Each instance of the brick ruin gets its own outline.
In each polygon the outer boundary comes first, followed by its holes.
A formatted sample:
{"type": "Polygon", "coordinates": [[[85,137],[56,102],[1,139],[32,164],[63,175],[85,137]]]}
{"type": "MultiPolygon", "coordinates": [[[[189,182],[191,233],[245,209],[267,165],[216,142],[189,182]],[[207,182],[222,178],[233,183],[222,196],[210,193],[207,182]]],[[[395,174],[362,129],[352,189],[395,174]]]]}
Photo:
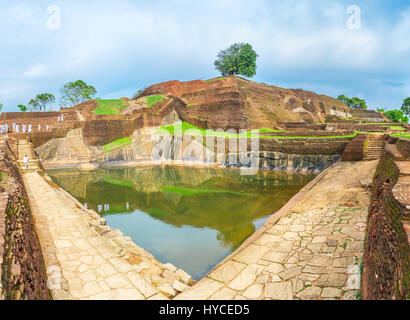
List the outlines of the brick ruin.
{"type": "MultiPolygon", "coordinates": [[[[402,203],[395,192],[401,177],[400,168],[393,155],[388,151],[384,151],[376,172],[372,189],[372,196],[368,219],[367,234],[362,280],[362,299],[371,300],[410,299],[410,230],[405,227],[410,217],[410,207],[402,203]]],[[[401,144],[405,145],[404,149],[409,151],[410,141],[404,139],[401,144]]],[[[407,191],[407,202],[410,201],[408,186],[403,185],[407,191]]]]}
{"type": "MultiPolygon", "coordinates": [[[[368,134],[359,134],[355,137],[324,138],[320,137],[353,135],[356,131],[373,132],[387,135],[390,131],[388,126],[379,123],[386,121],[380,113],[360,110],[352,111],[336,99],[301,90],[289,90],[263,84],[256,84],[237,77],[208,81],[201,80],[186,82],[173,81],[151,86],[132,99],[123,98],[130,106],[124,113],[113,115],[97,115],[92,112],[97,106],[96,100],[91,100],[72,108],[62,108],[60,112],[4,113],[0,116],[0,124],[32,125],[32,133],[9,133],[9,137],[30,140],[35,148],[42,146],[50,140],[64,138],[74,129],[80,129],[84,146],[100,147],[118,139],[132,136],[136,129],[161,126],[165,118],[175,111],[180,120],[201,128],[244,129],[268,128],[284,130],[288,132],[260,133],[266,136],[318,137],[313,139],[277,139],[260,139],[261,160],[266,168],[284,168],[293,160],[292,166],[315,170],[322,170],[341,158],[345,161],[359,161],[364,160],[368,134]],[[138,107],[138,99],[157,94],[165,94],[165,99],[149,108],[138,107]],[[64,113],[64,121],[57,120],[64,113]],[[350,115],[352,119],[345,119],[350,115]]],[[[410,214],[409,209],[398,200],[394,191],[399,181],[400,169],[396,163],[397,157],[389,151],[383,151],[372,188],[372,201],[369,212],[365,259],[363,268],[362,299],[410,299],[410,267],[408,231],[402,221],[408,221],[410,214]]],[[[5,248],[0,254],[3,267],[1,274],[2,293],[6,299],[51,299],[46,284],[46,276],[40,248],[19,169],[15,168],[13,153],[15,140],[11,139],[7,145],[1,145],[0,171],[7,176],[9,183],[5,186],[0,186],[0,249],[5,248]]],[[[410,140],[388,137],[388,143],[394,144],[403,159],[410,159],[410,140]]],[[[103,155],[107,161],[126,160],[130,150],[119,151],[103,155]]],[[[410,126],[399,124],[408,131],[410,126]]]]}
{"type": "Polygon", "coordinates": [[[35,229],[34,224],[29,205],[27,196],[19,169],[15,165],[15,160],[11,150],[4,140],[0,146],[1,195],[0,200],[0,264],[3,266],[0,272],[1,276],[0,296],[7,300],[46,300],[51,299],[51,295],[47,287],[47,277],[41,249],[35,229]]]}

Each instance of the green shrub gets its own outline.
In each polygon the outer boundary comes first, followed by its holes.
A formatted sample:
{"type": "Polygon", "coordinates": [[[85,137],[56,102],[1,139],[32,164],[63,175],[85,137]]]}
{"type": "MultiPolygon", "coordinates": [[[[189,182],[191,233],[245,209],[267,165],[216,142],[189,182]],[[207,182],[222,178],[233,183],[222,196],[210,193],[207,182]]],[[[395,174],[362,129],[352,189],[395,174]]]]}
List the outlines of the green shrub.
{"type": "Polygon", "coordinates": [[[107,144],[103,147],[103,151],[106,153],[113,151],[117,149],[128,145],[132,143],[132,139],[128,137],[124,138],[122,138],[114,141],[108,144],[107,144]]]}
{"type": "Polygon", "coordinates": [[[205,80],[205,82],[211,82],[219,80],[224,80],[228,78],[226,77],[218,77],[220,78],[216,78],[205,80]]]}
{"type": "MultiPolygon", "coordinates": [[[[272,136],[261,136],[254,134],[254,129],[243,133],[236,133],[236,134],[224,132],[209,132],[209,136],[214,136],[228,138],[250,138],[273,139],[321,139],[344,138],[354,138],[358,135],[355,133],[350,135],[340,136],[327,136],[323,137],[307,136],[274,136],[275,132],[285,132],[287,131],[275,130],[266,128],[262,128],[260,132],[272,132],[274,134],[272,136]]],[[[185,134],[187,130],[198,130],[202,136],[207,134],[207,130],[199,128],[187,122],[182,122],[181,124],[162,127],[154,133],[159,134],[167,132],[173,136],[175,129],[179,133],[185,134]]]]}
{"type": "Polygon", "coordinates": [[[104,100],[100,99],[96,99],[97,103],[97,107],[93,111],[94,114],[99,115],[105,115],[120,114],[121,110],[129,105],[128,104],[127,102],[121,99],[104,100]]]}
{"type": "Polygon", "coordinates": [[[164,100],[165,98],[165,96],[163,95],[154,95],[150,96],[147,96],[147,108],[150,108],[157,103],[158,103],[164,100]]]}

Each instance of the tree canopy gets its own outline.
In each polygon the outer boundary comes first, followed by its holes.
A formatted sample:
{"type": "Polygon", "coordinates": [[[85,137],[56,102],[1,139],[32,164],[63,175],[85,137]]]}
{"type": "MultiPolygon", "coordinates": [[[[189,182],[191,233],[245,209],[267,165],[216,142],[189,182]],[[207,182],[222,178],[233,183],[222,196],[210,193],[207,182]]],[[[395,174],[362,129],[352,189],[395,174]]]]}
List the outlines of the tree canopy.
{"type": "Polygon", "coordinates": [[[235,43],[228,48],[219,52],[217,56],[217,59],[214,64],[216,68],[223,76],[230,75],[242,75],[248,77],[252,77],[256,75],[256,71],[257,67],[256,62],[258,55],[253,49],[251,45],[247,43],[235,43]]]}
{"type": "Polygon", "coordinates": [[[361,108],[365,110],[367,110],[367,104],[365,100],[357,97],[350,98],[344,95],[340,95],[337,99],[342,102],[343,102],[348,105],[351,109],[356,109],[361,108]]]}
{"type": "Polygon", "coordinates": [[[20,111],[22,112],[26,112],[28,108],[27,107],[27,106],[21,104],[17,106],[20,111]]]}
{"type": "Polygon", "coordinates": [[[40,106],[40,105],[39,101],[35,98],[33,99],[31,99],[28,104],[31,111],[36,111],[40,106]]]}
{"type": "Polygon", "coordinates": [[[55,96],[49,93],[41,93],[43,94],[38,94],[35,98],[30,100],[28,104],[29,105],[31,110],[34,111],[35,111],[38,109],[45,111],[46,111],[47,105],[55,101],[55,96]]]}
{"type": "Polygon", "coordinates": [[[0,104],[0,112],[1,112],[3,108],[3,104],[1,102],[0,104]]]}
{"type": "Polygon", "coordinates": [[[384,114],[386,117],[394,122],[401,123],[407,123],[409,122],[409,118],[401,111],[403,110],[388,110],[390,111],[386,111],[384,114]]]}
{"type": "Polygon", "coordinates": [[[409,97],[405,99],[404,99],[403,103],[401,107],[401,110],[405,116],[410,117],[410,97],[409,97]]]}
{"type": "Polygon", "coordinates": [[[96,89],[92,86],[87,84],[81,80],[76,81],[67,83],[62,89],[61,92],[62,96],[61,99],[63,103],[74,106],[79,104],[87,100],[89,100],[97,93],[96,89]]]}
{"type": "Polygon", "coordinates": [[[49,93],[41,93],[43,94],[39,94],[36,96],[36,100],[39,102],[40,108],[40,110],[46,111],[46,109],[47,105],[55,101],[55,96],[49,93]]]}

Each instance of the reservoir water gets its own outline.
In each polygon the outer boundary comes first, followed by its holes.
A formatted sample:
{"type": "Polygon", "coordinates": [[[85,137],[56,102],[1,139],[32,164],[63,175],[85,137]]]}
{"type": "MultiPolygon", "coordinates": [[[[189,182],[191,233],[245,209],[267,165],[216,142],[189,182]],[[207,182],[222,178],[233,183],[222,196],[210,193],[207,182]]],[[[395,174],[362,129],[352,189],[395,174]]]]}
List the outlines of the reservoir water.
{"type": "Polygon", "coordinates": [[[242,176],[239,170],[227,169],[181,167],[176,166],[154,166],[146,167],[111,169],[102,169],[94,171],[53,171],[47,172],[55,182],[89,208],[94,210],[106,219],[109,226],[113,229],[119,229],[127,236],[131,237],[135,243],[148,251],[163,263],[169,262],[189,273],[195,280],[199,280],[219,262],[241,245],[245,240],[264,224],[266,220],[312,179],[315,175],[261,171],[251,176],[242,176]]]}

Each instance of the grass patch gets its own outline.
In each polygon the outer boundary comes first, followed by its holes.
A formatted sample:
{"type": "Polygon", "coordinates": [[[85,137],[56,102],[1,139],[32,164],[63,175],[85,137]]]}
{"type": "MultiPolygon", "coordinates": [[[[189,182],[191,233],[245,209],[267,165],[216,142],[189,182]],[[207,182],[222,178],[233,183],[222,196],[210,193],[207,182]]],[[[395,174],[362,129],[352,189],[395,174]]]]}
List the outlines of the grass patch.
{"type": "Polygon", "coordinates": [[[390,126],[390,129],[394,131],[404,131],[407,129],[401,126],[390,126]]]}
{"type": "Polygon", "coordinates": [[[339,136],[341,135],[335,136],[261,136],[261,138],[280,139],[329,139],[348,138],[354,138],[356,137],[358,133],[356,131],[356,133],[349,135],[339,136]]]}
{"type": "MultiPolygon", "coordinates": [[[[323,139],[346,138],[353,138],[357,136],[357,132],[351,135],[339,136],[326,136],[322,137],[310,136],[281,136],[269,135],[261,136],[254,134],[255,130],[251,130],[243,133],[233,133],[221,132],[209,131],[199,128],[198,128],[191,124],[186,122],[182,122],[181,124],[162,127],[154,133],[157,134],[161,134],[168,133],[172,135],[176,133],[181,134],[179,133],[185,134],[189,130],[197,130],[200,135],[205,135],[228,138],[251,138],[272,139],[323,139]]],[[[272,132],[273,134],[276,132],[285,132],[287,131],[275,130],[267,128],[263,128],[258,132],[272,132]]]]}
{"type": "Polygon", "coordinates": [[[219,80],[223,80],[227,79],[227,77],[223,77],[225,76],[211,79],[205,80],[205,82],[211,82],[219,80]]]}
{"type": "Polygon", "coordinates": [[[117,99],[107,100],[97,99],[97,105],[96,109],[93,110],[93,113],[97,115],[105,115],[120,114],[121,110],[129,105],[128,104],[127,102],[121,99],[117,99]]]}
{"type": "Polygon", "coordinates": [[[135,185],[131,182],[115,179],[115,178],[108,177],[104,177],[104,181],[109,183],[112,184],[125,187],[132,187],[135,185]]]}
{"type": "Polygon", "coordinates": [[[405,132],[407,133],[397,133],[391,134],[392,136],[401,138],[410,139],[410,132],[405,132]]]}
{"type": "Polygon", "coordinates": [[[148,96],[146,97],[147,101],[147,108],[150,108],[157,103],[161,102],[161,101],[165,100],[165,96],[163,95],[151,95],[153,96],[148,96]]]}
{"type": "Polygon", "coordinates": [[[360,125],[376,125],[385,127],[389,127],[391,129],[389,130],[398,131],[403,131],[407,130],[402,126],[399,125],[395,125],[391,123],[364,123],[360,125]]]}
{"type": "Polygon", "coordinates": [[[261,133],[272,132],[288,132],[284,130],[276,130],[268,128],[263,128],[259,129],[260,134],[261,133]]]}
{"type": "Polygon", "coordinates": [[[258,197],[262,197],[260,195],[248,193],[244,193],[236,192],[225,190],[213,190],[201,189],[197,189],[178,187],[161,187],[160,190],[164,192],[168,192],[182,194],[180,195],[188,196],[200,194],[222,193],[234,195],[239,196],[258,197]]]}
{"type": "Polygon", "coordinates": [[[114,141],[108,144],[107,144],[103,147],[103,151],[107,153],[130,144],[132,143],[132,139],[128,137],[124,138],[122,138],[114,141]]]}
{"type": "Polygon", "coordinates": [[[381,123],[361,123],[361,125],[375,125],[386,126],[390,126],[393,124],[391,123],[383,123],[379,122],[381,123]]]}
{"type": "Polygon", "coordinates": [[[187,104],[187,107],[191,107],[195,106],[195,104],[187,104]]]}

